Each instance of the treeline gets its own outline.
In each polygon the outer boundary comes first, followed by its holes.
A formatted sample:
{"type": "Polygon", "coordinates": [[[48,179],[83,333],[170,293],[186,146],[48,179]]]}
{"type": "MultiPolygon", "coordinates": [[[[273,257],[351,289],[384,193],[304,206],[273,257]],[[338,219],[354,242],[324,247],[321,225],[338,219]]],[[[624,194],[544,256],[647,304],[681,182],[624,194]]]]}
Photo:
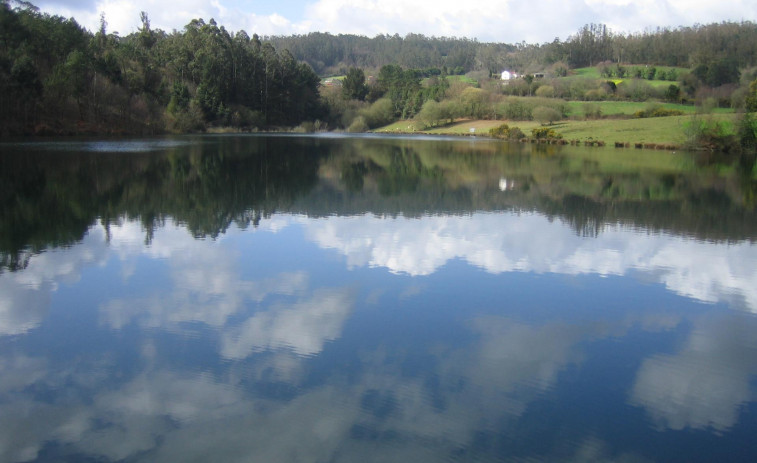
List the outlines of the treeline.
{"type": "Polygon", "coordinates": [[[148,14],[141,14],[142,28],[124,38],[108,32],[105,17],[96,33],[89,32],[73,20],[41,13],[35,6],[23,2],[13,9],[8,0],[2,0],[0,13],[0,133],[69,133],[122,131],[128,133],[184,132],[202,129],[209,125],[249,127],[291,126],[318,116],[322,110],[318,93],[319,77],[308,65],[297,61],[288,51],[276,50],[273,45],[243,31],[232,34],[214,21],[192,20],[183,30],[170,33],[151,29],[148,14]]]}
{"type": "MultiPolygon", "coordinates": [[[[290,50],[296,59],[306,61],[321,75],[338,74],[348,68],[378,69],[387,64],[397,64],[406,68],[445,67],[450,70],[460,67],[466,72],[477,70],[498,73],[507,67],[524,72],[532,72],[559,62],[566,63],[572,68],[598,65],[602,62],[648,64],[694,68],[705,66],[704,74],[712,65],[726,70],[717,72],[731,73],[723,80],[738,81],[737,69],[757,65],[757,24],[749,21],[717,23],[674,28],[662,28],[636,33],[616,33],[601,24],[588,24],[565,40],[556,39],[552,42],[541,44],[518,44],[481,43],[475,40],[441,37],[427,37],[417,34],[409,34],[403,38],[398,35],[379,35],[373,38],[348,34],[335,35],[318,32],[302,35],[268,37],[277,48],[290,50]]],[[[709,82],[708,85],[719,85],[724,82],[709,82]]]]}
{"type": "MultiPolygon", "coordinates": [[[[243,129],[302,126],[307,129],[372,127],[396,119],[418,116],[425,102],[456,98],[469,107],[464,114],[473,117],[480,112],[482,94],[460,87],[451,89],[444,76],[473,72],[473,80],[493,85],[486,92],[533,96],[543,81],[518,81],[506,87],[493,87],[494,78],[505,68],[527,73],[547,71],[547,76],[566,76],[572,67],[599,65],[605,76],[623,71],[624,63],[689,67],[689,74],[664,77],[678,84],[669,94],[652,96],[673,101],[706,97],[703,87],[722,105],[731,100],[746,70],[757,65],[757,25],[751,22],[725,23],[657,30],[636,34],[616,34],[603,25],[589,24],[566,40],[542,44],[491,44],[463,38],[427,37],[417,34],[368,37],[322,33],[262,38],[242,31],[231,33],[213,20],[194,19],[180,31],[167,32],[151,28],[147,14],[142,13],[140,30],[123,38],[109,31],[104,16],[96,33],[84,29],[74,20],[45,14],[26,1],[0,0],[0,134],[57,133],[148,133],[200,131],[212,126],[230,126],[243,129]],[[345,99],[319,87],[319,75],[345,73],[350,69],[364,70],[365,92],[345,99]]],[[[595,83],[576,79],[548,84],[539,96],[578,99],[603,99],[603,95],[615,95],[616,89],[595,88],[595,83]]],[[[641,100],[651,97],[641,84],[635,83],[626,89],[630,99],[641,100]]]]}
{"type": "Polygon", "coordinates": [[[377,69],[389,64],[395,64],[407,68],[421,69],[426,68],[447,68],[450,73],[460,74],[468,71],[490,67],[499,69],[499,57],[516,50],[516,46],[505,44],[484,44],[467,38],[429,37],[419,34],[409,34],[404,37],[397,35],[378,35],[373,38],[349,34],[334,35],[320,32],[314,32],[309,34],[289,36],[275,36],[266,38],[278,48],[290,50],[296,59],[308,62],[319,75],[332,75],[341,74],[343,69],[351,67],[377,69]]]}

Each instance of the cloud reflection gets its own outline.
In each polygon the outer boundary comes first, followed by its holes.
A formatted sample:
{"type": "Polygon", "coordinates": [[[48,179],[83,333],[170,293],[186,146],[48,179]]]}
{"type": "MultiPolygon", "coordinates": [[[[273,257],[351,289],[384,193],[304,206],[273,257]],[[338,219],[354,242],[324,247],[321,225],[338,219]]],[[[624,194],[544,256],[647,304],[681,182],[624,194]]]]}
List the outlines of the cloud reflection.
{"type": "Polygon", "coordinates": [[[378,217],[368,215],[311,220],[300,218],[309,238],[324,248],[336,250],[345,256],[349,267],[383,267],[394,273],[419,276],[432,274],[451,260],[462,259],[491,273],[516,272],[615,275],[642,272],[678,294],[707,302],[726,302],[757,312],[757,246],[751,243],[709,243],[687,238],[642,232],[620,226],[607,226],[597,238],[587,239],[579,236],[567,225],[535,213],[511,213],[493,214],[481,213],[468,216],[430,216],[419,219],[378,217]]]}
{"type": "Polygon", "coordinates": [[[19,271],[0,273],[0,336],[22,334],[37,327],[47,315],[52,293],[62,284],[73,284],[79,280],[82,271],[86,268],[104,264],[108,251],[104,231],[100,228],[92,228],[79,245],[57,249],[31,256],[27,267],[19,271]]]}
{"type": "Polygon", "coordinates": [[[751,384],[751,378],[757,375],[757,340],[754,335],[757,330],[757,320],[751,315],[717,314],[697,319],[688,340],[678,353],[659,355],[646,359],[639,370],[631,392],[631,403],[644,407],[659,426],[677,430],[686,428],[713,429],[723,432],[737,423],[741,406],[755,399],[751,384]]]}
{"type": "Polygon", "coordinates": [[[354,297],[348,289],[325,289],[316,291],[310,298],[290,305],[281,305],[273,307],[269,310],[257,313],[239,325],[225,331],[222,337],[221,352],[225,358],[234,359],[244,358],[254,352],[271,349],[287,349],[299,355],[315,355],[323,349],[325,342],[334,340],[341,334],[342,326],[350,313],[354,304],[354,297]]]}

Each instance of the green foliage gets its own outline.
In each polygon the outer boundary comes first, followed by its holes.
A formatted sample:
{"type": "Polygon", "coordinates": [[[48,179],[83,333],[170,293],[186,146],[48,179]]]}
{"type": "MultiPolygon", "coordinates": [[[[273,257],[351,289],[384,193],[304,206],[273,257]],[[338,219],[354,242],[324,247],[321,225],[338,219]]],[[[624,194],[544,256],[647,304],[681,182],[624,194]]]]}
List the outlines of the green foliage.
{"type": "Polygon", "coordinates": [[[0,77],[0,94],[0,124],[5,131],[24,132],[41,123],[63,132],[73,132],[82,127],[88,131],[150,132],[196,130],[207,125],[259,124],[258,115],[263,115],[262,125],[291,125],[323,115],[318,92],[319,78],[308,65],[299,63],[286,51],[279,53],[272,46],[242,32],[233,35],[213,21],[193,20],[180,32],[167,33],[151,29],[146,12],[140,15],[142,26],[137,32],[125,37],[107,33],[107,22],[101,17],[101,28],[94,34],[83,29],[74,21],[42,13],[30,6],[11,9],[7,1],[0,9],[0,77]]]}
{"type": "Polygon", "coordinates": [[[348,132],[366,132],[369,128],[363,116],[357,116],[347,129],[348,132]]]}
{"type": "Polygon", "coordinates": [[[750,83],[748,93],[745,99],[745,110],[750,113],[757,112],[757,78],[750,83]]]}
{"type": "Polygon", "coordinates": [[[693,69],[692,74],[709,86],[714,87],[730,83],[736,83],[739,79],[739,59],[735,57],[724,57],[714,60],[709,60],[698,65],[693,69]]]}
{"type": "Polygon", "coordinates": [[[645,80],[639,79],[628,79],[617,85],[617,92],[621,97],[629,99],[633,101],[645,101],[651,98],[654,98],[658,96],[659,92],[645,80]]]}
{"type": "Polygon", "coordinates": [[[360,100],[360,101],[364,100],[368,93],[368,89],[365,83],[365,77],[363,69],[354,68],[350,68],[347,73],[345,78],[342,81],[342,92],[345,98],[360,100]]]}
{"type": "Polygon", "coordinates": [[[549,85],[542,85],[536,90],[535,95],[539,97],[546,98],[550,98],[554,97],[555,90],[553,86],[549,85]]]}
{"type": "Polygon", "coordinates": [[[636,111],[633,115],[634,118],[664,117],[673,116],[679,116],[685,114],[680,110],[667,108],[657,105],[653,105],[643,110],[636,111]]]}
{"type": "Polygon", "coordinates": [[[403,70],[399,65],[386,65],[381,68],[374,93],[388,97],[392,104],[394,116],[398,118],[408,119],[417,115],[426,101],[433,100],[438,101],[444,97],[446,91],[449,87],[449,82],[445,79],[432,77],[426,86],[421,85],[421,78],[424,74],[424,70],[412,69],[403,70]]]}
{"type": "Polygon", "coordinates": [[[677,85],[671,84],[666,90],[664,96],[666,100],[672,102],[676,102],[680,101],[681,94],[681,90],[677,85]]]}
{"type": "Polygon", "coordinates": [[[593,103],[586,103],[582,105],[582,111],[586,119],[598,119],[602,117],[602,108],[599,104],[593,103]]]}
{"type": "Polygon", "coordinates": [[[744,152],[754,155],[757,151],[757,115],[753,112],[748,112],[743,115],[738,127],[738,135],[739,142],[744,152]]]}
{"type": "Polygon", "coordinates": [[[501,126],[494,127],[489,130],[489,135],[494,138],[506,139],[513,140],[519,140],[525,137],[525,135],[521,129],[517,127],[511,127],[507,124],[502,124],[501,126]]]}
{"type": "Polygon", "coordinates": [[[727,153],[739,148],[739,142],[731,125],[723,121],[714,119],[710,117],[703,118],[697,117],[688,124],[685,129],[687,137],[687,146],[692,149],[702,149],[727,153]]]}
{"type": "Polygon", "coordinates": [[[367,108],[361,110],[360,114],[364,119],[369,128],[375,128],[389,124],[394,118],[392,102],[389,98],[381,98],[373,103],[367,108]]]}
{"type": "Polygon", "coordinates": [[[551,125],[554,122],[561,119],[561,113],[555,109],[550,107],[539,106],[533,109],[532,114],[534,119],[544,125],[547,124],[551,125]]]}
{"type": "Polygon", "coordinates": [[[553,129],[546,127],[539,127],[531,129],[532,137],[536,139],[562,139],[562,135],[558,133],[553,129]]]}

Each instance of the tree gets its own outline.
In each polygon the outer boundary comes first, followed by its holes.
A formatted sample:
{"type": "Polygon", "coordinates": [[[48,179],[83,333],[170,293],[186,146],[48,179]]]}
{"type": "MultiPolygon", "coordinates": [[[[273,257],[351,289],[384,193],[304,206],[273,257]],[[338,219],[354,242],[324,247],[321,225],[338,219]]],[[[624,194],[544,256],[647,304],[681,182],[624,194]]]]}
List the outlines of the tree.
{"type": "Polygon", "coordinates": [[[749,91],[745,99],[745,107],[747,112],[752,113],[757,112],[757,78],[749,84],[749,91]]]}
{"type": "Polygon", "coordinates": [[[343,81],[342,92],[344,97],[348,99],[356,99],[361,101],[364,100],[368,92],[368,89],[365,83],[365,79],[364,70],[357,68],[350,68],[348,71],[346,76],[343,81]]]}
{"type": "Polygon", "coordinates": [[[534,108],[532,113],[535,120],[539,122],[543,125],[549,124],[550,126],[553,122],[561,119],[561,114],[556,109],[548,107],[540,106],[535,108],[534,108]]]}
{"type": "Polygon", "coordinates": [[[680,94],[681,92],[679,87],[673,84],[670,84],[665,92],[665,99],[671,102],[678,102],[680,98],[680,94]]]}

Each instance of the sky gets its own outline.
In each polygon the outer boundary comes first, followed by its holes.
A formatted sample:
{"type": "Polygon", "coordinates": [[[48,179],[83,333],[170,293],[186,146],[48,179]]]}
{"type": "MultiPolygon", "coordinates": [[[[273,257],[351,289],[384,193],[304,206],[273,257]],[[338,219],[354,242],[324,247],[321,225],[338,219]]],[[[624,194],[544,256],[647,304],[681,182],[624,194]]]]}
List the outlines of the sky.
{"type": "Polygon", "coordinates": [[[753,0],[556,0],[525,1],[521,0],[480,0],[471,4],[457,0],[419,1],[415,0],[88,0],[38,0],[32,2],[45,12],[73,18],[91,31],[98,30],[100,14],[104,13],[108,25],[107,30],[124,36],[137,30],[140,25],[139,11],[147,12],[153,29],[180,30],[192,19],[201,18],[207,21],[212,18],[232,32],[244,30],[249,34],[268,35],[304,34],[310,32],[348,33],[368,36],[419,33],[429,36],[474,38],[482,42],[526,43],[540,43],[566,39],[587,23],[603,23],[616,33],[641,32],[659,27],[674,27],[725,21],[757,21],[757,3],[753,0]]]}

